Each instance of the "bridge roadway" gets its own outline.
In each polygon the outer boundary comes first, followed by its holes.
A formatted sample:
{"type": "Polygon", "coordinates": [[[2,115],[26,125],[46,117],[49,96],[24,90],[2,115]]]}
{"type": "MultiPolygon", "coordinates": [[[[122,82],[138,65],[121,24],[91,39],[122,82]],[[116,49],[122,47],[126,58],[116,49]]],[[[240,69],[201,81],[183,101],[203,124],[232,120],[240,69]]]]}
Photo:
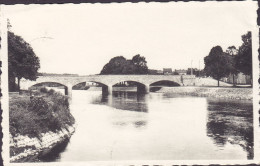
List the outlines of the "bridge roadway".
{"type": "Polygon", "coordinates": [[[149,92],[150,85],[157,82],[162,81],[169,81],[174,82],[180,85],[181,86],[190,86],[194,85],[195,81],[195,76],[193,75],[90,75],[86,76],[40,76],[35,80],[37,81],[33,81],[22,79],[21,78],[20,84],[20,88],[23,90],[27,90],[34,85],[41,83],[49,82],[53,82],[61,84],[65,86],[67,90],[66,96],[67,95],[71,96],[72,87],[80,83],[85,82],[91,82],[98,83],[102,85],[102,91],[108,93],[112,93],[113,87],[115,84],[126,81],[130,81],[138,83],[137,90],[142,90],[147,93],[149,92]]]}

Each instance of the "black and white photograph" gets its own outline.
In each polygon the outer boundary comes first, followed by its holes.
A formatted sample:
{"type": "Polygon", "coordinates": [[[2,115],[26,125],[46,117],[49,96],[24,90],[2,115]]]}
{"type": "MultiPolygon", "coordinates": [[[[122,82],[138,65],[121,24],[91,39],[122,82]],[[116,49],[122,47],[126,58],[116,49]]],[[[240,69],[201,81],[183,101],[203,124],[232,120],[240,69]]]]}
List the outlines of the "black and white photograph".
{"type": "Polygon", "coordinates": [[[3,117],[4,149],[2,154],[6,165],[33,164],[91,163],[100,162],[108,163],[123,162],[130,164],[139,161],[148,161],[152,163],[168,161],[173,164],[175,160],[184,164],[191,161],[195,164],[199,161],[216,164],[237,162],[255,163],[260,150],[260,140],[256,139],[260,133],[258,107],[259,101],[254,97],[259,94],[257,79],[259,79],[259,64],[257,51],[259,46],[256,19],[257,1],[235,1],[233,2],[189,2],[111,3],[103,4],[99,3],[61,4],[0,5],[1,13],[1,56],[2,66],[1,85],[3,96],[3,117]]]}

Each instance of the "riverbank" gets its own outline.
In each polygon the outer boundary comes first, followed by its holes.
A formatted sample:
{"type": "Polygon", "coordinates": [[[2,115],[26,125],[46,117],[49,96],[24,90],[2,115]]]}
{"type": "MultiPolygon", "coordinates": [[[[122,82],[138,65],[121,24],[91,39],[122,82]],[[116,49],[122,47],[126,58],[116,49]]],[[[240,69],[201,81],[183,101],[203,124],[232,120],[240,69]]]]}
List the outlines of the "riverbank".
{"type": "Polygon", "coordinates": [[[36,161],[38,156],[49,151],[59,144],[63,142],[71,137],[75,130],[74,126],[75,122],[74,118],[70,112],[68,98],[61,94],[44,88],[39,91],[33,92],[24,92],[19,95],[11,95],[10,98],[9,118],[10,128],[10,158],[11,162],[15,162],[36,161]],[[35,160],[31,160],[32,157],[35,160]]]}
{"type": "Polygon", "coordinates": [[[228,99],[247,100],[252,100],[253,98],[253,92],[252,88],[241,88],[223,87],[160,87],[162,88],[158,88],[155,92],[160,93],[172,94],[181,95],[185,95],[203,97],[208,97],[217,98],[228,99]]]}
{"type": "Polygon", "coordinates": [[[57,146],[65,141],[67,141],[75,131],[75,127],[73,126],[67,126],[67,128],[63,128],[55,132],[40,133],[42,134],[39,138],[35,137],[30,138],[26,135],[18,135],[14,137],[10,136],[10,162],[31,162],[38,161],[38,157],[39,157],[46,154],[51,151],[57,146]]]}

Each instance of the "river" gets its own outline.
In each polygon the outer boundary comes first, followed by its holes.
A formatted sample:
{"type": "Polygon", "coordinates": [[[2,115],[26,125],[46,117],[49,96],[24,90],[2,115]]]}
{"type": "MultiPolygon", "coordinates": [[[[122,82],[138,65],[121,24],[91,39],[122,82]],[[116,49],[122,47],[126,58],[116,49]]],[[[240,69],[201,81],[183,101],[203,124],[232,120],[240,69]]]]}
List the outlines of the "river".
{"type": "Polygon", "coordinates": [[[253,106],[252,101],[213,99],[201,97],[196,97],[169,95],[161,93],[138,94],[134,92],[114,92],[113,95],[105,96],[99,91],[89,91],[73,90],[72,94],[71,109],[72,113],[76,120],[77,125],[76,130],[68,143],[65,143],[63,147],[52,153],[52,157],[44,157],[41,161],[95,161],[100,160],[104,161],[119,160],[181,160],[192,159],[196,160],[201,159],[215,160],[222,159],[253,159],[253,106]]]}

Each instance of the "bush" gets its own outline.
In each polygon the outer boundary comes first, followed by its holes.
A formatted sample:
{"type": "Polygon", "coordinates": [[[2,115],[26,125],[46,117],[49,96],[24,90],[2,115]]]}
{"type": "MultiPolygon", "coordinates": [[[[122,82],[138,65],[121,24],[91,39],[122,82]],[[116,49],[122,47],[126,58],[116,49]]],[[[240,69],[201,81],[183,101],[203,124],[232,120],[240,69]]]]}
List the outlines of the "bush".
{"type": "Polygon", "coordinates": [[[54,132],[62,128],[66,128],[68,124],[69,125],[75,124],[75,120],[71,114],[69,108],[68,98],[58,93],[48,91],[48,94],[37,97],[33,97],[31,100],[28,96],[24,96],[17,99],[11,99],[10,104],[10,119],[9,117],[10,125],[10,132],[12,136],[19,134],[23,135],[27,135],[30,137],[40,137],[40,133],[45,133],[49,131],[53,131],[54,132]]]}
{"type": "Polygon", "coordinates": [[[45,93],[49,92],[48,91],[48,89],[44,87],[42,87],[41,89],[40,87],[40,92],[45,93]]]}
{"type": "Polygon", "coordinates": [[[47,92],[49,95],[52,95],[56,92],[52,89],[51,89],[47,92]]]}

